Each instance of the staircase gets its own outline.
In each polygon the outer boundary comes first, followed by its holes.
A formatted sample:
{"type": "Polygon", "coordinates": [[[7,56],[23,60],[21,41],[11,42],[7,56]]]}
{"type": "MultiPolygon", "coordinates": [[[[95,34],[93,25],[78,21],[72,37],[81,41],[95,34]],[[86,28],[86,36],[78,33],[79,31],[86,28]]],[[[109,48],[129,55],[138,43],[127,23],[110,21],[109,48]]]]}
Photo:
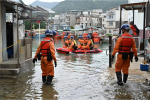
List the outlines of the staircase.
{"type": "Polygon", "coordinates": [[[5,77],[10,78],[16,78],[18,75],[20,71],[20,68],[17,68],[18,64],[17,63],[17,59],[8,59],[10,60],[0,63],[0,78],[7,78],[5,77]]]}

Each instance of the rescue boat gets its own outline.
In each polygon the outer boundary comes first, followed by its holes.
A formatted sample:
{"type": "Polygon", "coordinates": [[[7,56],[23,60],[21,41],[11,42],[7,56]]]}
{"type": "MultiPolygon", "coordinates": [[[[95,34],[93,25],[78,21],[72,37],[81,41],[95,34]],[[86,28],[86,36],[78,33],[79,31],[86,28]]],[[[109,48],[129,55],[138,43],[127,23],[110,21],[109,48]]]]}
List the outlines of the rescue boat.
{"type": "Polygon", "coordinates": [[[104,52],[102,50],[95,48],[96,49],[88,50],[78,49],[74,51],[75,50],[70,50],[67,48],[62,48],[60,47],[55,50],[59,53],[66,54],[73,53],[78,54],[91,53],[97,53],[104,52]]]}
{"type": "Polygon", "coordinates": [[[61,35],[57,35],[53,38],[56,39],[61,39],[61,35]]]}
{"type": "MultiPolygon", "coordinates": [[[[62,48],[60,47],[55,50],[59,53],[65,54],[69,54],[69,49],[65,48],[62,48]]],[[[70,52],[72,52],[71,50],[70,52]]]]}

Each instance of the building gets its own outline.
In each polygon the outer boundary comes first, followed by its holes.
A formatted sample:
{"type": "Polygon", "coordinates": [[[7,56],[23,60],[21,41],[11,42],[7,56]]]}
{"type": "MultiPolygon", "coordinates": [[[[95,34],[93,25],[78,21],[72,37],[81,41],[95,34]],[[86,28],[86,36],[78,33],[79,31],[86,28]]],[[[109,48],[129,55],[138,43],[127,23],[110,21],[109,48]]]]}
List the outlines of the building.
{"type": "Polygon", "coordinates": [[[57,30],[70,30],[70,26],[68,25],[67,24],[67,19],[66,18],[67,14],[66,13],[62,13],[58,15],[54,15],[56,16],[52,19],[54,19],[54,24],[51,25],[50,29],[57,30]]]}
{"type": "Polygon", "coordinates": [[[106,27],[106,13],[102,13],[101,15],[100,13],[100,18],[102,19],[102,23],[101,28],[104,30],[106,27]]]}
{"type": "Polygon", "coordinates": [[[66,20],[66,24],[73,27],[76,25],[77,25],[81,22],[78,20],[81,20],[77,17],[75,16],[82,14],[82,11],[78,10],[69,10],[71,11],[67,11],[66,20]]]}
{"type": "MultiPolygon", "coordinates": [[[[141,12],[137,10],[134,11],[134,24],[136,24],[139,29],[142,30],[143,30],[143,20],[140,19],[143,19],[143,12],[141,12]]],[[[128,0],[129,5],[131,3],[135,3],[148,2],[148,0],[128,0]]],[[[129,22],[133,21],[133,11],[128,11],[128,22],[129,22]]]]}
{"type": "MultiPolygon", "coordinates": [[[[106,13],[106,29],[105,27],[106,31],[106,34],[110,33],[109,34],[111,33],[111,35],[114,31],[115,30],[119,28],[120,28],[120,7],[114,7],[116,8],[109,9],[106,13]]],[[[128,23],[128,12],[124,10],[122,12],[122,22],[121,23],[123,24],[128,23]]]]}
{"type": "Polygon", "coordinates": [[[26,72],[27,71],[28,71],[34,67],[34,65],[32,61],[32,38],[26,38],[24,32],[25,32],[24,21],[25,20],[32,20],[31,22],[32,24],[32,21],[43,20],[45,19],[45,21],[47,20],[46,17],[50,16],[49,15],[48,11],[39,7],[35,7],[29,6],[23,4],[22,0],[1,0],[0,3],[0,45],[0,77],[9,77],[14,78],[21,74],[26,72]],[[39,13],[38,14],[40,15],[33,17],[32,18],[31,14],[33,15],[32,11],[36,12],[41,12],[45,13],[44,16],[39,13]],[[28,12],[26,11],[30,11],[30,15],[26,13],[28,12]],[[10,18],[6,16],[11,16],[11,18],[10,18]]]}
{"type": "Polygon", "coordinates": [[[90,10],[88,11],[83,11],[77,15],[76,14],[76,18],[75,25],[79,25],[83,28],[92,28],[90,27],[97,28],[101,28],[102,26],[102,20],[100,16],[99,16],[102,12],[102,10],[100,9],[95,9],[91,11],[90,10]]]}

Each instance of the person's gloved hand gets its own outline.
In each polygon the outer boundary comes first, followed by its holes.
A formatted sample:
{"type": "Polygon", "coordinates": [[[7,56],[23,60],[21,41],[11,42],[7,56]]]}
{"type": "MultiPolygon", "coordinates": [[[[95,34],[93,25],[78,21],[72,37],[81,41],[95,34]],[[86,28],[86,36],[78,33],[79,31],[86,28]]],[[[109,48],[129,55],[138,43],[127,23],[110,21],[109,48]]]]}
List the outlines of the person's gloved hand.
{"type": "Polygon", "coordinates": [[[139,61],[138,60],[138,57],[135,57],[135,62],[139,61]]]}
{"type": "Polygon", "coordinates": [[[55,67],[57,67],[57,63],[58,62],[54,61],[55,65],[55,67]]]}
{"type": "Polygon", "coordinates": [[[33,61],[34,64],[36,60],[37,63],[37,59],[34,58],[33,61]]]}
{"type": "Polygon", "coordinates": [[[112,62],[114,60],[114,56],[112,54],[112,62]]]}

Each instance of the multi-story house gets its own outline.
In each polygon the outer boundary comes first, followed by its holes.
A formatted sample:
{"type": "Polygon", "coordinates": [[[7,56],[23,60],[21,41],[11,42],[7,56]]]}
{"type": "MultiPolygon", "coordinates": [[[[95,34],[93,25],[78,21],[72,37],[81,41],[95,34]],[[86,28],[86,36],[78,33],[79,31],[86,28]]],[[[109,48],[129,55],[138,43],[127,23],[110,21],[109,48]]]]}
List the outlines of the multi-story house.
{"type": "MultiPolygon", "coordinates": [[[[116,7],[116,8],[109,9],[106,13],[106,33],[114,33],[114,29],[115,30],[119,28],[120,28],[120,7],[116,7]]],[[[122,22],[121,23],[123,24],[128,23],[128,14],[126,10],[122,10],[122,22]]]]}
{"type": "Polygon", "coordinates": [[[102,13],[101,15],[100,13],[100,17],[102,20],[102,24],[101,28],[104,30],[106,27],[106,13],[102,13]]]}
{"type": "Polygon", "coordinates": [[[51,27],[50,29],[57,30],[61,29],[60,30],[70,29],[70,27],[71,26],[67,25],[67,19],[66,21],[67,14],[66,13],[62,13],[58,15],[54,15],[56,16],[52,19],[54,19],[54,23],[51,27]]]}
{"type": "Polygon", "coordinates": [[[75,27],[75,25],[81,26],[83,29],[86,28],[90,28],[92,27],[97,28],[101,28],[102,26],[102,17],[101,19],[100,15],[102,12],[102,10],[100,9],[95,9],[91,11],[84,11],[74,10],[66,11],[68,12],[63,14],[57,15],[55,15],[54,20],[54,25],[55,29],[60,29],[60,26],[63,25],[67,25],[71,27],[71,26],[74,27],[75,27]]]}
{"type": "Polygon", "coordinates": [[[98,9],[95,9],[91,11],[84,11],[77,15],[76,18],[75,24],[78,25],[82,26],[82,28],[87,28],[92,27],[101,28],[102,24],[102,20],[100,16],[99,16],[101,12],[102,14],[102,10],[100,9],[96,10],[98,9]]]}

